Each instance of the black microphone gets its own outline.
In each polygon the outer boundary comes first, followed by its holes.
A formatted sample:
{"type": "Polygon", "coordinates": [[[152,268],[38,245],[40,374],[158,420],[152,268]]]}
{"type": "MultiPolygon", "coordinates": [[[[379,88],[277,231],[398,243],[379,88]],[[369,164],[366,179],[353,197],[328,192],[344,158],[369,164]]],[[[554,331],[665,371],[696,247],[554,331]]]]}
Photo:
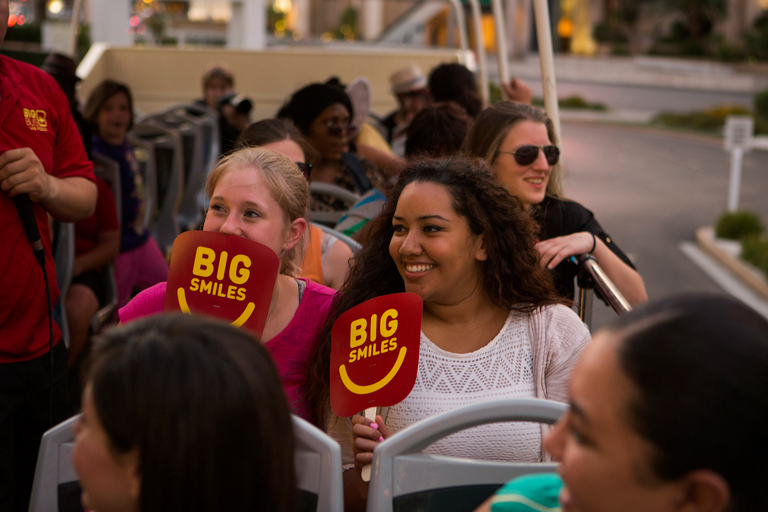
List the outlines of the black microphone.
{"type": "Polygon", "coordinates": [[[41,266],[45,266],[45,254],[42,242],[41,237],[35,217],[32,202],[27,193],[17,195],[13,198],[25,231],[27,237],[32,245],[33,251],[37,259],[41,266]]]}

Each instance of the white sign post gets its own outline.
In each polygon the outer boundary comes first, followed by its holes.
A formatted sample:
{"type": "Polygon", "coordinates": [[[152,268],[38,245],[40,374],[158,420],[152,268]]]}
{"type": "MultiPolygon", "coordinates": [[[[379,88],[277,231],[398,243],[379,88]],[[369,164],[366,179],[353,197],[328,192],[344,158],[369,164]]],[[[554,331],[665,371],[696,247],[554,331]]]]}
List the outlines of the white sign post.
{"type": "Polygon", "coordinates": [[[742,160],[743,154],[751,151],[754,125],[754,119],[750,116],[744,116],[730,115],[726,117],[724,148],[731,152],[731,166],[727,208],[729,212],[735,212],[738,208],[738,203],[740,191],[742,160]]]}

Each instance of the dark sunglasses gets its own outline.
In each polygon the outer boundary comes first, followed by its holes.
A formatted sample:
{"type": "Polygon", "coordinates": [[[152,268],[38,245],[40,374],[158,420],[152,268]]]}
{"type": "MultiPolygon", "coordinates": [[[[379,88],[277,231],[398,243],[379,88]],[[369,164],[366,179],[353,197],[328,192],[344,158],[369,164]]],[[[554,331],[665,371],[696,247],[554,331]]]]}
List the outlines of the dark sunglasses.
{"type": "Polygon", "coordinates": [[[350,123],[349,121],[338,123],[332,119],[325,123],[326,129],[326,133],[330,136],[337,137],[341,137],[344,135],[349,133],[350,129],[350,123]]]}
{"type": "Polygon", "coordinates": [[[518,147],[514,152],[502,151],[498,151],[501,153],[513,155],[515,160],[518,165],[525,166],[532,164],[538,157],[539,149],[543,150],[548,165],[553,166],[559,161],[560,151],[558,147],[553,145],[540,146],[532,145],[518,147]]]}
{"type": "Polygon", "coordinates": [[[309,180],[311,171],[313,167],[313,165],[309,163],[301,162],[294,162],[303,174],[305,178],[305,179],[309,180]]]}

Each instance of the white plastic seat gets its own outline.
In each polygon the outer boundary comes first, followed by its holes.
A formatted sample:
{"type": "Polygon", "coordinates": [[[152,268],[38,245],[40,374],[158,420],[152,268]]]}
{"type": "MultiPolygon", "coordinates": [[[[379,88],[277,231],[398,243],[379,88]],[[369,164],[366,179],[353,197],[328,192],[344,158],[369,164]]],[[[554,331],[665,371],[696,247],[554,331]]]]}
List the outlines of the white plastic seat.
{"type": "Polygon", "coordinates": [[[367,512],[387,512],[411,510],[425,511],[456,512],[473,510],[492,494],[497,488],[515,477],[536,472],[554,472],[558,465],[553,463],[523,463],[488,461],[440,456],[421,453],[431,444],[457,431],[483,424],[510,421],[522,421],[554,424],[566,409],[566,405],[558,402],[536,399],[502,399],[470,405],[445,412],[418,422],[396,433],[378,445],[374,451],[372,474],[369,488],[367,512]]]}

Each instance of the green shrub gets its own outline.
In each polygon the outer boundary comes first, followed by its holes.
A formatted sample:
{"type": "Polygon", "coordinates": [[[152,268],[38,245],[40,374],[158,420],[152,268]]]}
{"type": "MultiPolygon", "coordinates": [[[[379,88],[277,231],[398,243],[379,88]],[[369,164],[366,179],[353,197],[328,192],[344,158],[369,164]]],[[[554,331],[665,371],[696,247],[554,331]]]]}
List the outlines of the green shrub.
{"type": "Polygon", "coordinates": [[[721,106],[712,108],[701,111],[696,111],[684,113],[672,112],[664,111],[655,116],[652,121],[655,124],[672,127],[686,128],[694,130],[715,132],[724,126],[727,115],[748,115],[752,113],[749,110],[743,107],[735,105],[723,105],[721,106]]]}
{"type": "Polygon", "coordinates": [[[6,33],[5,40],[32,43],[41,43],[41,25],[34,23],[28,23],[23,25],[18,25],[18,24],[8,28],[6,33]]]}
{"type": "Polygon", "coordinates": [[[768,89],[764,89],[756,93],[754,97],[754,105],[755,115],[761,117],[768,119],[768,89]]]}
{"type": "Polygon", "coordinates": [[[741,258],[757,268],[768,278],[768,238],[755,236],[746,238],[742,242],[741,258]]]}
{"type": "Polygon", "coordinates": [[[716,237],[726,239],[739,240],[750,237],[755,237],[761,235],[764,231],[764,226],[758,215],[753,212],[747,211],[738,211],[734,212],[724,212],[719,218],[715,227],[715,233],[716,237]]]}
{"type": "MultiPolygon", "coordinates": [[[[575,95],[564,98],[558,98],[558,106],[563,109],[576,109],[600,111],[604,111],[608,110],[605,105],[597,102],[592,103],[579,96],[575,95]]],[[[544,102],[543,98],[533,98],[531,103],[535,106],[544,108],[544,102]]]]}

